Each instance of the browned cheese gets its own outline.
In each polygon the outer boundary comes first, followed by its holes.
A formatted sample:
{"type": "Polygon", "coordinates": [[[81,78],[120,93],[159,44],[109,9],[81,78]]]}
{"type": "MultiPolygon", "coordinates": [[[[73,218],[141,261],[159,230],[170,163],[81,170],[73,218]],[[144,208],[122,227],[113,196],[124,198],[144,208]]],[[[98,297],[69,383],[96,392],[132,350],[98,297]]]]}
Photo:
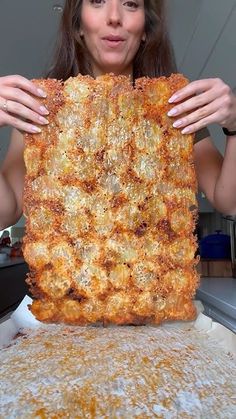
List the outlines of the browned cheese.
{"type": "Polygon", "coordinates": [[[68,79],[65,83],[55,80],[35,80],[47,93],[47,99],[41,101],[50,109],[49,125],[44,127],[41,134],[25,134],[25,162],[27,170],[24,195],[24,212],[27,218],[27,232],[24,242],[24,256],[30,267],[29,283],[35,299],[31,307],[33,314],[40,320],[46,322],[62,322],[82,325],[90,323],[141,324],[151,323],[157,324],[165,320],[181,319],[186,320],[195,318],[195,309],[192,301],[198,282],[196,270],[196,240],[193,234],[196,216],[196,179],[193,161],[193,135],[184,135],[172,126],[173,120],[166,115],[171,106],[168,102],[169,96],[189,82],[181,75],[177,74],[167,78],[150,79],[142,78],[137,80],[134,87],[128,77],[107,75],[93,79],[87,75],[68,79]]]}

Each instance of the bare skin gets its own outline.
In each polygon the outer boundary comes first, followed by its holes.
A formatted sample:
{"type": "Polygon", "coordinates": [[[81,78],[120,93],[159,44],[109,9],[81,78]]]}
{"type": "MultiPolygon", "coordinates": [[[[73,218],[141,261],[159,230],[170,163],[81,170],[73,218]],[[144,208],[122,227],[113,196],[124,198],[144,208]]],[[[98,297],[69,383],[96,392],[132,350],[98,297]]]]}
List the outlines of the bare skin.
{"type": "MultiPolygon", "coordinates": [[[[145,41],[144,22],[144,0],[84,0],[82,8],[82,20],[81,35],[90,53],[94,76],[111,72],[117,74],[132,75],[132,64],[140,42],[145,41]]],[[[8,152],[0,172],[0,230],[15,223],[20,217],[22,213],[22,198],[25,170],[23,158],[24,145],[22,132],[31,132],[37,133],[41,125],[47,124],[47,110],[41,108],[37,98],[42,97],[44,93],[38,91],[32,82],[20,76],[0,77],[0,126],[10,125],[14,128],[8,152]]],[[[193,82],[176,93],[169,101],[173,106],[172,110],[173,124],[184,133],[193,133],[213,122],[228,128],[231,132],[236,130],[236,98],[229,86],[219,79],[206,79],[193,82]]],[[[236,214],[236,136],[227,137],[226,151],[224,159],[214,145],[210,137],[206,138],[194,145],[194,157],[199,189],[203,191],[213,206],[222,213],[236,214]]]]}
{"type": "Polygon", "coordinates": [[[115,74],[132,75],[133,64],[133,60],[139,48],[141,41],[145,41],[145,21],[144,0],[126,1],[128,0],[84,0],[82,7],[82,13],[81,15],[82,25],[80,29],[80,34],[89,50],[92,61],[93,72],[95,76],[111,72],[115,74]]]}

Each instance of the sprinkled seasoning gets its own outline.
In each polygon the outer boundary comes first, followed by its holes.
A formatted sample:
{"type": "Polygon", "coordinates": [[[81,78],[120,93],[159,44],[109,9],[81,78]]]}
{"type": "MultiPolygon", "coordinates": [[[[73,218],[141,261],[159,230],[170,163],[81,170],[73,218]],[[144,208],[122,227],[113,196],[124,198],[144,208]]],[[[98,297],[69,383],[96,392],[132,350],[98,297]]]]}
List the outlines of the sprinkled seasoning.
{"type": "Polygon", "coordinates": [[[137,326],[100,328],[96,327],[82,327],[55,325],[45,326],[35,331],[23,331],[23,336],[17,338],[11,346],[0,351],[0,418],[108,418],[162,418],[166,419],[181,418],[234,419],[236,415],[236,388],[235,357],[223,352],[216,341],[193,329],[180,330],[172,326],[164,327],[137,326]]]}

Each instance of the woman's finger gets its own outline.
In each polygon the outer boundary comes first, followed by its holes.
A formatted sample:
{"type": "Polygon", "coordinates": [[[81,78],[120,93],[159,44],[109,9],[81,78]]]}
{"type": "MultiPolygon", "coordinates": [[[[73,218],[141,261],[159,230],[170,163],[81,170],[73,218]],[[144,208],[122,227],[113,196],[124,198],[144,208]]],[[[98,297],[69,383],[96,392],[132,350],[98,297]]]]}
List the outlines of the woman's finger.
{"type": "Polygon", "coordinates": [[[37,133],[41,132],[41,130],[38,126],[28,123],[13,116],[8,113],[4,112],[1,109],[0,112],[0,126],[7,125],[9,125],[21,131],[28,133],[37,133]]]}
{"type": "Polygon", "coordinates": [[[187,126],[182,129],[181,128],[181,133],[184,134],[194,133],[203,128],[211,124],[215,123],[215,120],[219,118],[218,114],[220,113],[218,112],[216,112],[204,118],[187,126]]]}
{"type": "Polygon", "coordinates": [[[226,85],[221,79],[215,78],[213,79],[209,78],[207,79],[197,80],[190,83],[172,95],[170,99],[169,98],[169,103],[176,103],[181,101],[191,96],[199,95],[200,94],[204,92],[208,91],[214,87],[214,89],[217,89],[218,95],[221,90],[221,92],[225,91],[225,92],[230,90],[229,86],[226,85]]]}
{"type": "Polygon", "coordinates": [[[44,117],[35,112],[34,112],[23,105],[19,103],[13,101],[7,100],[6,103],[6,108],[7,113],[12,114],[16,117],[19,117],[27,120],[31,122],[36,122],[34,123],[39,124],[43,125],[48,124],[48,120],[44,117]]]}
{"type": "Polygon", "coordinates": [[[217,100],[192,112],[187,115],[185,115],[178,119],[172,125],[176,128],[183,128],[194,123],[204,119],[209,116],[216,113],[219,109],[219,105],[217,100]]]}
{"type": "Polygon", "coordinates": [[[9,100],[23,104],[26,107],[42,115],[48,115],[49,113],[45,106],[44,106],[37,100],[33,97],[18,88],[9,87],[3,86],[0,85],[0,97],[9,100]]]}
{"type": "Polygon", "coordinates": [[[183,134],[191,134],[195,133],[201,129],[213,123],[214,123],[214,114],[212,114],[205,118],[182,129],[181,132],[183,134]]]}
{"type": "Polygon", "coordinates": [[[22,76],[18,75],[12,75],[10,76],[5,76],[1,77],[1,82],[0,84],[4,85],[18,88],[30,93],[35,96],[41,97],[45,98],[47,95],[41,88],[37,87],[34,83],[22,76]]]}
{"type": "Polygon", "coordinates": [[[202,107],[215,100],[217,96],[214,90],[212,89],[206,93],[202,93],[187,100],[175,106],[168,112],[168,116],[173,117],[171,116],[176,116],[181,115],[194,110],[202,107]]]}

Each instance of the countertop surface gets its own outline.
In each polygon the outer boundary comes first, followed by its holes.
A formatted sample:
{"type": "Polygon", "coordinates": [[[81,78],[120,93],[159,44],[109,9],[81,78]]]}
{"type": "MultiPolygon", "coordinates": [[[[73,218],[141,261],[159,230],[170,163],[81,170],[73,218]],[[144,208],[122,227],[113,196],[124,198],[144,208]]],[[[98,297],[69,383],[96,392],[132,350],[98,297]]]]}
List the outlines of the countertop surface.
{"type": "Polygon", "coordinates": [[[212,309],[217,310],[234,320],[235,326],[236,328],[236,278],[219,278],[209,277],[207,278],[201,278],[200,286],[196,293],[197,298],[207,305],[212,309]]]}
{"type": "Polygon", "coordinates": [[[18,264],[22,264],[26,262],[25,261],[23,257],[8,257],[4,262],[0,262],[0,268],[10,267],[18,264]]]}
{"type": "Polygon", "coordinates": [[[209,294],[214,295],[217,300],[218,297],[218,299],[226,301],[230,304],[236,308],[236,278],[228,277],[230,278],[220,277],[202,277],[200,281],[200,286],[198,290],[198,292],[202,293],[203,294],[209,294]]]}

